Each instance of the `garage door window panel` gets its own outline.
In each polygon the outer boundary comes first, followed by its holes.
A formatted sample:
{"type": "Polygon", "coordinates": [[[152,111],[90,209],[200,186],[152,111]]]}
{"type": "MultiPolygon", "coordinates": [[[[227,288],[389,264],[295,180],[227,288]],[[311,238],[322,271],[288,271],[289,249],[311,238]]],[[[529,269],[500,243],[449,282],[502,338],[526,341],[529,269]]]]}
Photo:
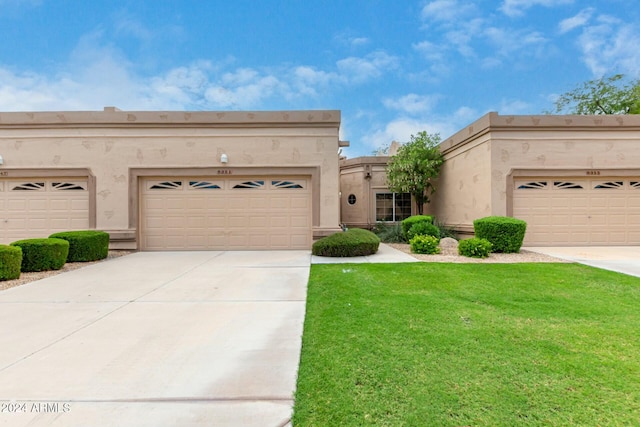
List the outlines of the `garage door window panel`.
{"type": "Polygon", "coordinates": [[[12,191],[45,191],[45,183],[43,182],[26,182],[28,183],[23,183],[14,185],[12,189],[12,191]]]}
{"type": "Polygon", "coordinates": [[[234,189],[263,189],[265,186],[265,182],[262,180],[256,180],[254,181],[246,181],[238,183],[233,186],[234,189]]]}
{"type": "Polygon", "coordinates": [[[282,189],[304,189],[304,183],[295,181],[273,180],[271,181],[271,185],[273,188],[282,189]]]}
{"type": "Polygon", "coordinates": [[[517,187],[520,190],[540,190],[547,189],[547,182],[545,181],[534,181],[532,182],[523,183],[517,187]]]}
{"type": "Polygon", "coordinates": [[[151,183],[150,187],[148,188],[151,190],[172,190],[181,189],[182,187],[182,181],[165,181],[161,182],[151,183]]]}
{"type": "Polygon", "coordinates": [[[620,189],[624,186],[622,181],[609,181],[607,182],[603,182],[595,183],[593,188],[596,189],[608,190],[611,189],[620,189]]]}
{"type": "Polygon", "coordinates": [[[189,189],[196,190],[218,190],[222,189],[222,183],[219,183],[207,181],[190,181],[189,184],[189,189]]]}
{"type": "Polygon", "coordinates": [[[554,183],[554,187],[561,190],[575,190],[584,189],[584,187],[580,184],[574,182],[560,181],[555,181],[554,183]]]}
{"type": "Polygon", "coordinates": [[[52,191],[87,191],[87,188],[86,184],[74,182],[52,182],[52,191]]]}

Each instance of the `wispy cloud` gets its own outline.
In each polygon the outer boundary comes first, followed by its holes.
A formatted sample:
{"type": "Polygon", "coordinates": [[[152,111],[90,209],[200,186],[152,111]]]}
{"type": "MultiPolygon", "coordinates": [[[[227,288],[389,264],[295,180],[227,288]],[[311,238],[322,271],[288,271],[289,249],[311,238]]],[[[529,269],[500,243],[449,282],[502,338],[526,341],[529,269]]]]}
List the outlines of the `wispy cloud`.
{"type": "Polygon", "coordinates": [[[640,43],[640,35],[637,30],[637,26],[630,23],[624,23],[619,19],[601,14],[594,25],[585,26],[582,33],[578,39],[578,43],[583,55],[583,60],[595,76],[601,76],[609,73],[618,72],[638,76],[640,68],[640,51],[638,47],[640,43]]]}
{"type": "Polygon", "coordinates": [[[367,37],[356,35],[350,30],[346,30],[339,33],[334,36],[334,40],[338,42],[341,45],[353,48],[361,47],[370,44],[371,40],[367,37]]]}
{"type": "Polygon", "coordinates": [[[555,7],[568,4],[572,4],[575,0],[505,0],[499,9],[506,15],[512,17],[516,17],[524,15],[524,12],[528,9],[535,6],[551,7],[555,7]]]}
{"type": "Polygon", "coordinates": [[[424,21],[428,21],[442,23],[454,23],[463,18],[475,13],[477,10],[474,4],[465,1],[451,0],[436,0],[428,3],[422,8],[421,17],[424,21]]]}
{"type": "Polygon", "coordinates": [[[104,31],[97,30],[82,37],[71,54],[67,63],[59,64],[55,73],[49,74],[24,71],[20,72],[0,67],[0,111],[30,110],[98,110],[107,105],[114,105],[126,109],[257,109],[297,102],[308,105],[304,100],[313,100],[345,86],[365,84],[381,77],[399,65],[399,59],[382,51],[376,51],[363,56],[352,56],[336,61],[332,69],[320,69],[306,65],[285,65],[266,68],[239,67],[227,58],[220,61],[199,60],[149,76],[143,76],[132,61],[120,50],[104,40],[104,31]]]}
{"type": "Polygon", "coordinates": [[[349,57],[338,61],[336,65],[339,73],[351,82],[360,83],[381,77],[384,73],[397,67],[399,63],[398,58],[381,51],[377,51],[362,57],[349,57]]]}
{"type": "Polygon", "coordinates": [[[419,114],[431,111],[436,104],[439,97],[434,95],[430,96],[420,95],[413,93],[406,95],[396,99],[389,98],[383,99],[383,104],[390,109],[398,110],[411,115],[419,114]]]}
{"type": "Polygon", "coordinates": [[[583,26],[588,23],[593,14],[595,10],[592,8],[587,8],[582,10],[574,16],[563,20],[559,23],[558,27],[560,34],[566,33],[572,30],[583,26]]]}
{"type": "Polygon", "coordinates": [[[454,134],[458,130],[477,119],[479,113],[475,109],[465,106],[459,108],[450,114],[435,115],[429,114],[429,116],[413,117],[401,116],[393,119],[386,123],[374,126],[372,131],[365,135],[363,139],[367,143],[369,148],[373,151],[388,144],[393,141],[406,142],[410,140],[410,136],[422,131],[426,131],[431,134],[439,133],[443,140],[454,134]]]}

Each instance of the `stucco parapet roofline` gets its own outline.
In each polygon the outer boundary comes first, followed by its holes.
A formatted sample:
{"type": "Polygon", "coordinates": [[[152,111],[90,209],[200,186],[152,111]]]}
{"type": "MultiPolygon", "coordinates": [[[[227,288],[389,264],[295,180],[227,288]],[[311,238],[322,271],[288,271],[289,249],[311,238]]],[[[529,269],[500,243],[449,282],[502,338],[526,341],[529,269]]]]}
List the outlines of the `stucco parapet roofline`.
{"type": "Polygon", "coordinates": [[[443,141],[440,145],[442,152],[448,152],[482,136],[490,132],[511,131],[601,131],[621,130],[640,131],[640,115],[501,115],[496,112],[490,112],[443,141]]]}
{"type": "Polygon", "coordinates": [[[386,165],[391,157],[388,156],[363,156],[349,159],[340,160],[340,168],[349,167],[353,167],[367,164],[376,165],[386,165]]]}
{"type": "Polygon", "coordinates": [[[123,111],[113,107],[105,107],[104,111],[54,111],[32,112],[0,112],[0,128],[85,127],[216,127],[305,127],[309,126],[318,127],[339,127],[341,119],[341,110],[305,110],[283,111],[123,111]]]}

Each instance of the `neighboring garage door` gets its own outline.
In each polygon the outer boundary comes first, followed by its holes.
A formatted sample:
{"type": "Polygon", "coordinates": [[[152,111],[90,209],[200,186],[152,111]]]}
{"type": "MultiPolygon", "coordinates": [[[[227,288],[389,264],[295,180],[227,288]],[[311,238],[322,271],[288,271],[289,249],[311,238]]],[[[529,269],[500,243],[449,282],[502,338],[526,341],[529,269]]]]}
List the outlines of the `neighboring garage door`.
{"type": "Polygon", "coordinates": [[[50,179],[37,178],[29,179],[0,179],[0,242],[5,244],[19,239],[47,237],[54,232],[87,229],[89,225],[89,194],[86,180],[56,178],[50,179]]]}
{"type": "Polygon", "coordinates": [[[515,181],[513,199],[513,216],[528,222],[524,245],[534,246],[567,245],[640,245],[640,178],[616,177],[591,179],[562,177],[540,178],[520,179],[515,181]]]}
{"type": "Polygon", "coordinates": [[[172,177],[168,178],[145,178],[142,183],[141,206],[141,248],[145,250],[208,250],[279,249],[310,249],[312,237],[312,219],[310,177],[285,178],[279,177],[237,177],[231,178],[209,177],[172,177]]]}

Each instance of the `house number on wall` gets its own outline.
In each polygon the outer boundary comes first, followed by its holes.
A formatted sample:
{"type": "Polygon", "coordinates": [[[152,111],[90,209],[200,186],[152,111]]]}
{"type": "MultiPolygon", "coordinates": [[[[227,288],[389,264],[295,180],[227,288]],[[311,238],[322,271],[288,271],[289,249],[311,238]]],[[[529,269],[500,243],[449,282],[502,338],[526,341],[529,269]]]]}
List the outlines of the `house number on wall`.
{"type": "Polygon", "coordinates": [[[217,169],[217,174],[220,175],[231,175],[232,173],[233,172],[229,169],[219,169],[218,171],[217,169]]]}
{"type": "Polygon", "coordinates": [[[0,176],[8,176],[9,174],[9,173],[5,171],[1,171],[3,172],[0,172],[0,176]]]}
{"type": "Polygon", "coordinates": [[[593,176],[601,175],[599,170],[588,170],[587,172],[586,170],[586,175],[593,176]]]}

